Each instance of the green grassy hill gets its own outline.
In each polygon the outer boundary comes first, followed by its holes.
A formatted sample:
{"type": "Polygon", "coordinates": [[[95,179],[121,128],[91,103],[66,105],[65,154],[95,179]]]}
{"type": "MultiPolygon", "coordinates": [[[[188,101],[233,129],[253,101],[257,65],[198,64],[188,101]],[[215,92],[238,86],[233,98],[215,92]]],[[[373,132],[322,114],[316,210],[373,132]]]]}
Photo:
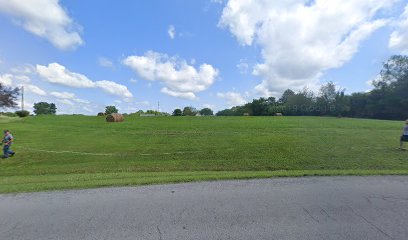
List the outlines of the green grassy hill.
{"type": "Polygon", "coordinates": [[[42,116],[18,120],[0,119],[0,128],[11,130],[15,138],[14,148],[17,153],[15,157],[0,161],[0,192],[36,191],[43,190],[120,185],[126,185],[205,180],[283,176],[358,174],[408,174],[408,152],[396,151],[403,122],[358,119],[310,117],[129,117],[122,123],[106,123],[103,117],[71,116],[42,116]]]}

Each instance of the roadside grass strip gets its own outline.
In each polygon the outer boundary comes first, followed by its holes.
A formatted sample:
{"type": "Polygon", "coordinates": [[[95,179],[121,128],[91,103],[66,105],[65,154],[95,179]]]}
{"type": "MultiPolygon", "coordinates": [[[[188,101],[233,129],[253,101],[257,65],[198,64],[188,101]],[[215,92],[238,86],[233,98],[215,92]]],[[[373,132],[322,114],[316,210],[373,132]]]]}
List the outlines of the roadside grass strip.
{"type": "Polygon", "coordinates": [[[181,183],[200,181],[233,180],[258,179],[263,178],[286,177],[328,176],[359,176],[382,175],[408,175],[408,170],[296,170],[288,171],[280,170],[278,171],[222,171],[166,172],[142,172],[138,173],[130,172],[106,173],[68,174],[48,175],[12,176],[0,177],[0,193],[32,192],[62,190],[125,186],[149,185],[156,184],[181,183]]]}

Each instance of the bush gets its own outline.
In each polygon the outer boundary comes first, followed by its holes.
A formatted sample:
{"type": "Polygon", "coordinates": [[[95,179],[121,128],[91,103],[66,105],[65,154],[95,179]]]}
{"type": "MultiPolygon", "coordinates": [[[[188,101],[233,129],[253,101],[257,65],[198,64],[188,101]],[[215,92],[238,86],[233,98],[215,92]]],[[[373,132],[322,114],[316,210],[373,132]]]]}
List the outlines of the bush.
{"type": "Polygon", "coordinates": [[[1,115],[9,117],[16,117],[18,116],[14,113],[10,112],[0,112],[0,116],[1,115]]]}
{"type": "Polygon", "coordinates": [[[18,110],[20,111],[16,111],[15,114],[20,117],[22,118],[24,117],[28,117],[30,114],[30,112],[25,110],[18,110]]]}

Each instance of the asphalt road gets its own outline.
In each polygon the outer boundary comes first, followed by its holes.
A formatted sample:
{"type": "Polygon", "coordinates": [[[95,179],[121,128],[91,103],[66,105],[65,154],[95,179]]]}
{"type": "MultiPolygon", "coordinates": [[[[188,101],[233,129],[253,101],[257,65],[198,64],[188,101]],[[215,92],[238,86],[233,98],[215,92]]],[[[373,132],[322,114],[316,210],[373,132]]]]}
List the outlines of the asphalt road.
{"type": "Polygon", "coordinates": [[[408,176],[383,176],[379,177],[320,177],[211,182],[153,186],[116,188],[9,195],[0,195],[0,240],[22,239],[73,239],[112,239],[116,240],[131,239],[260,239],[371,239],[408,239],[408,176]]]}

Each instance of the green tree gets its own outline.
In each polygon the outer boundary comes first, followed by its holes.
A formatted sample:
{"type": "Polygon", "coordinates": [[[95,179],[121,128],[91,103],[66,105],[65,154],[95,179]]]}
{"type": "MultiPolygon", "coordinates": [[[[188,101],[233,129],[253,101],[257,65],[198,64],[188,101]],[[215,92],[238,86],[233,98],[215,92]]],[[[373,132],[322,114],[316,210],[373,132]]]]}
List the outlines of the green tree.
{"type": "Polygon", "coordinates": [[[209,108],[204,108],[199,111],[200,115],[205,116],[212,116],[214,115],[213,111],[209,108]]]}
{"type": "Polygon", "coordinates": [[[290,89],[286,89],[288,90],[285,90],[278,102],[282,104],[285,104],[290,96],[296,95],[295,94],[295,92],[290,89]]]}
{"type": "Polygon", "coordinates": [[[106,115],[114,113],[118,113],[118,109],[114,106],[106,106],[105,109],[105,114],[108,114],[106,115]]]}
{"type": "Polygon", "coordinates": [[[395,119],[405,119],[408,115],[408,56],[395,55],[385,62],[380,73],[380,78],[374,82],[375,89],[368,95],[368,106],[371,114],[376,118],[395,119]]]}
{"type": "Polygon", "coordinates": [[[33,107],[34,109],[34,113],[37,115],[55,115],[57,109],[55,104],[53,103],[41,102],[37,102],[39,103],[35,103],[33,107]]]}
{"type": "Polygon", "coordinates": [[[180,109],[175,109],[172,114],[172,116],[182,116],[183,114],[182,110],[180,109]]]}
{"type": "Polygon", "coordinates": [[[183,116],[197,116],[195,115],[199,112],[193,107],[189,106],[190,107],[185,107],[183,110],[183,116]]]}
{"type": "Polygon", "coordinates": [[[13,108],[17,106],[17,99],[20,93],[20,89],[18,88],[9,88],[0,83],[0,108],[13,108]]]}

